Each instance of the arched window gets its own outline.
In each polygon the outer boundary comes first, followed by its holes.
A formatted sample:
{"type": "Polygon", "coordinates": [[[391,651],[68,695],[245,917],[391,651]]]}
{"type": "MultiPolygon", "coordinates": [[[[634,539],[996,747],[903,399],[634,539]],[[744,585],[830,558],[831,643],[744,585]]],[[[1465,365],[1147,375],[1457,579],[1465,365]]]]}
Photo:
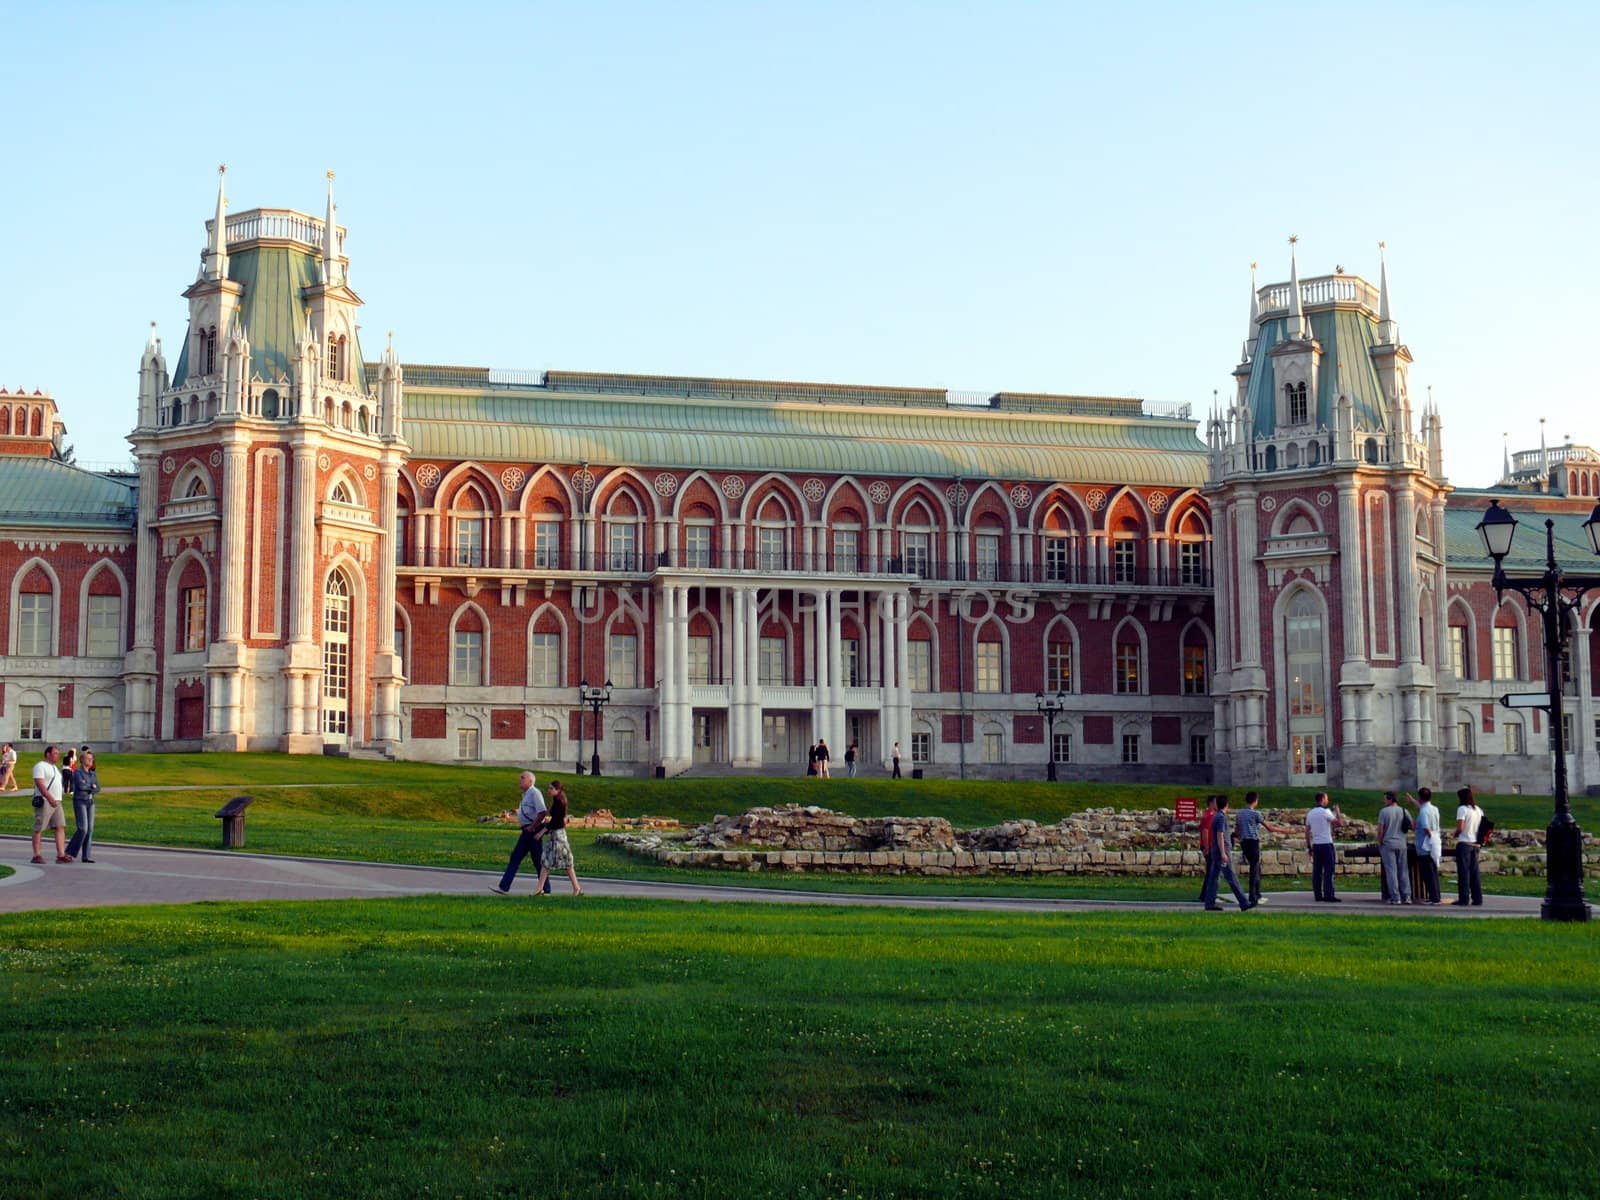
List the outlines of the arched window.
{"type": "Polygon", "coordinates": [[[999,693],[1005,691],[1004,645],[994,623],[991,622],[980,630],[974,645],[974,691],[980,693],[999,693]]]}
{"type": "Polygon", "coordinates": [[[1266,450],[1264,464],[1264,469],[1269,472],[1276,470],[1278,465],[1278,459],[1276,447],[1270,444],[1266,450]]]}
{"type": "Polygon", "coordinates": [[[261,394],[261,415],[266,419],[277,419],[280,415],[280,398],[277,390],[268,388],[261,394]]]}
{"type": "Polygon", "coordinates": [[[454,566],[483,568],[487,563],[489,507],[477,485],[469,484],[458,493],[453,508],[455,543],[454,566]]]}
{"type": "Polygon", "coordinates": [[[1365,440],[1364,444],[1363,453],[1365,461],[1370,464],[1376,464],[1379,460],[1379,449],[1377,439],[1369,437],[1365,440]]]}
{"type": "Polygon", "coordinates": [[[1181,652],[1182,691],[1184,695],[1201,696],[1209,693],[1209,645],[1204,627],[1192,623],[1184,633],[1181,652]]]}
{"type": "Polygon", "coordinates": [[[607,505],[605,521],[608,553],[608,569],[619,572],[632,572],[640,569],[642,541],[643,507],[629,490],[624,487],[613,493],[607,505]]]}
{"type": "Polygon", "coordinates": [[[369,410],[367,406],[363,405],[357,409],[357,429],[359,433],[366,434],[370,432],[370,425],[369,410]]]}
{"type": "Polygon", "coordinates": [[[1052,507],[1046,514],[1043,524],[1042,549],[1042,563],[1043,579],[1048,582],[1072,582],[1075,576],[1076,552],[1076,527],[1064,508],[1059,504],[1052,507]]]}
{"type": "Polygon", "coordinates": [[[791,525],[790,513],[776,494],[767,496],[759,511],[754,532],[756,541],[756,568],[766,572],[789,570],[791,525]]]}
{"type": "Polygon", "coordinates": [[[1132,620],[1125,620],[1118,628],[1114,639],[1113,652],[1113,691],[1117,694],[1142,694],[1144,690],[1144,646],[1139,627],[1132,620]]]}
{"type": "Polygon", "coordinates": [[[349,581],[341,570],[334,570],[329,575],[324,593],[323,632],[322,726],[324,735],[347,736],[349,732],[349,705],[351,678],[351,591],[349,581]]]}
{"type": "Polygon", "coordinates": [[[458,612],[451,628],[451,643],[452,653],[450,683],[456,686],[478,687],[484,685],[488,679],[487,662],[487,627],[483,616],[476,606],[468,604],[458,612]]]}
{"type": "Polygon", "coordinates": [[[207,376],[215,374],[217,369],[217,332],[215,326],[201,329],[198,335],[198,375],[207,376]]]}
{"type": "Polygon", "coordinates": [[[183,407],[181,397],[174,396],[171,403],[168,424],[174,426],[182,423],[183,417],[183,407]]]}
{"type": "Polygon", "coordinates": [[[190,499],[208,497],[210,493],[205,478],[197,473],[190,481],[185,492],[185,498],[190,499]]]}
{"type": "Polygon", "coordinates": [[[1308,408],[1307,385],[1303,382],[1286,385],[1286,394],[1288,423],[1292,425],[1302,425],[1308,423],[1308,408]]]}
{"type": "Polygon", "coordinates": [[[330,334],[328,340],[328,376],[332,381],[348,382],[348,367],[345,335],[330,334]]]}
{"type": "Polygon", "coordinates": [[[1322,610],[1311,592],[1303,591],[1290,601],[1284,619],[1286,689],[1291,777],[1301,782],[1308,782],[1326,777],[1326,684],[1322,610]]]}
{"type": "Polygon", "coordinates": [[[348,481],[340,479],[333,487],[330,498],[333,503],[344,505],[355,505],[355,499],[348,481]]]}
{"type": "Polygon", "coordinates": [[[1076,672],[1076,647],[1072,628],[1063,617],[1052,624],[1046,634],[1045,645],[1045,670],[1042,690],[1051,693],[1061,692],[1070,693],[1075,690],[1076,672]]]}
{"type": "Polygon", "coordinates": [[[1497,611],[1492,634],[1492,676],[1495,681],[1514,680],[1521,677],[1520,667],[1521,661],[1520,630],[1517,611],[1510,605],[1505,604],[1497,611]]]}
{"type": "Polygon", "coordinates": [[[52,581],[43,569],[34,569],[25,579],[16,598],[17,612],[13,653],[19,656],[34,657],[46,657],[54,654],[55,605],[52,581]]]}
{"type": "Polygon", "coordinates": [[[1141,531],[1139,520],[1132,517],[1125,517],[1120,520],[1112,541],[1113,582],[1120,584],[1136,584],[1142,582],[1138,561],[1141,531]]]}

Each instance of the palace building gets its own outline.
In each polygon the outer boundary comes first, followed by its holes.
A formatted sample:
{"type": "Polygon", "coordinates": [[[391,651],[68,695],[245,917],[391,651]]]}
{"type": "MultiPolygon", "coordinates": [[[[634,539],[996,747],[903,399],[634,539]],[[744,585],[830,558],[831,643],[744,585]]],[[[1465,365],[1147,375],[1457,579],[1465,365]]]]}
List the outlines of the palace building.
{"type": "MultiPolygon", "coordinates": [[[[1527,458],[1492,490],[1456,491],[1446,479],[1439,410],[1413,403],[1387,282],[1332,274],[1255,288],[1233,399],[1199,424],[1184,406],[1095,397],[402,364],[392,344],[368,361],[330,184],[324,217],[265,207],[229,215],[220,187],[174,362],[153,332],[142,355],[129,472],[86,472],[59,460],[63,422],[48,394],[0,392],[0,596],[7,639],[0,669],[0,738],[175,749],[321,751],[568,767],[598,752],[608,772],[802,771],[809,744],[825,737],[837,762],[852,741],[875,770],[900,746],[905,770],[989,777],[1041,774],[1052,759],[1063,779],[1386,786],[1471,779],[1493,787],[1548,786],[1548,735],[1537,710],[1498,709],[1499,693],[1543,686],[1539,635],[1515,595],[1497,603],[1475,526],[1491,496],[1526,518],[1550,516],[1574,564],[1589,556],[1582,526],[1600,486],[1600,458],[1577,445],[1527,458]],[[610,686],[603,708],[579,703],[582,684],[610,686]]],[[[1574,783],[1600,782],[1596,693],[1600,656],[1592,604],[1567,657],[1574,783]]]]}

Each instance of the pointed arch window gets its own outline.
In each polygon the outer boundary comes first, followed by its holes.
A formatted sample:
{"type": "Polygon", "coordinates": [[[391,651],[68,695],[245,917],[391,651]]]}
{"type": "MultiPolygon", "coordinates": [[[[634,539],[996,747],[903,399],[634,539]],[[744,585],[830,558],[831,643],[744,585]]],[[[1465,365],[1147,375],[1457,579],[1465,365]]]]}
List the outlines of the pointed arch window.
{"type": "Polygon", "coordinates": [[[348,373],[347,338],[341,334],[330,334],[328,340],[328,375],[331,380],[338,382],[348,382],[348,373]]]}
{"type": "Polygon", "coordinates": [[[348,481],[340,480],[334,486],[331,497],[333,503],[349,506],[355,505],[354,495],[348,481]]]}
{"type": "Polygon", "coordinates": [[[1288,724],[1291,776],[1302,780],[1326,776],[1326,695],[1324,629],[1321,608],[1312,594],[1303,591],[1291,601],[1284,618],[1284,634],[1288,724]]]}
{"type": "Polygon", "coordinates": [[[336,570],[329,575],[324,595],[323,636],[322,722],[324,734],[343,736],[349,733],[349,705],[351,674],[351,591],[349,582],[342,571],[336,570]]]}
{"type": "Polygon", "coordinates": [[[213,326],[199,331],[198,357],[201,376],[215,375],[217,368],[217,329],[213,326]]]}
{"type": "Polygon", "coordinates": [[[202,476],[196,475],[190,481],[185,492],[185,498],[190,499],[209,497],[209,490],[205,480],[202,476]]]}

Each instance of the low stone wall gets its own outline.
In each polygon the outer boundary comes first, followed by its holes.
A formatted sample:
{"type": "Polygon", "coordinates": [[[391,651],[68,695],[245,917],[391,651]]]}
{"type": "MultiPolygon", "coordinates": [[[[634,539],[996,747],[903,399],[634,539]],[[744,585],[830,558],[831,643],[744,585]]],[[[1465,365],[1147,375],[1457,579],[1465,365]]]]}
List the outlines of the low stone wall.
{"type": "MultiPolygon", "coordinates": [[[[1198,845],[1198,822],[1178,822],[1170,810],[1134,812],[1099,809],[1077,813],[1052,826],[1023,820],[972,830],[956,830],[943,818],[856,818],[813,807],[756,808],[736,817],[719,816],[681,838],[651,833],[606,833],[598,841],[664,865],[702,869],[804,871],[898,875],[994,875],[1181,876],[1202,874],[1205,862],[1198,845]]],[[[1292,835],[1263,834],[1262,874],[1273,877],[1310,875],[1311,859],[1301,835],[1306,810],[1273,810],[1265,815],[1271,823],[1295,827],[1292,835]]],[[[1507,831],[1503,845],[1486,848],[1479,860],[1484,874],[1544,874],[1542,834],[1537,831],[1507,831]]],[[[1340,830],[1356,839],[1336,847],[1336,871],[1348,877],[1381,873],[1372,824],[1347,818],[1340,830]]],[[[1600,873],[1600,846],[1586,838],[1586,867],[1600,873]]],[[[1454,865],[1448,846],[1442,873],[1453,874],[1454,865]]]]}
{"type": "MultiPolygon", "coordinates": [[[[566,824],[568,828],[648,830],[677,830],[681,828],[680,822],[673,818],[646,816],[627,818],[616,817],[609,809],[592,810],[583,817],[568,817],[566,824]]],[[[478,817],[478,823],[515,825],[519,823],[517,810],[505,810],[478,817]]]]}

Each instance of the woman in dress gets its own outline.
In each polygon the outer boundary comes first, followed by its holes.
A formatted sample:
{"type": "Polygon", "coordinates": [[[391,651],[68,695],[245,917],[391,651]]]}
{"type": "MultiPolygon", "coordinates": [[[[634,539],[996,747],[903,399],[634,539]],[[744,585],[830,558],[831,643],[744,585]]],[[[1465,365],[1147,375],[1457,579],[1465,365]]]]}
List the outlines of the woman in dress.
{"type": "Polygon", "coordinates": [[[552,870],[565,870],[574,895],[582,895],[583,891],[578,882],[565,826],[568,813],[568,798],[560,781],[551,783],[548,810],[548,822],[544,836],[541,868],[535,895],[541,897],[552,870]]]}
{"type": "Polygon", "coordinates": [[[14,778],[14,773],[17,756],[13,743],[7,742],[0,752],[0,791],[18,791],[19,787],[14,778]]]}

